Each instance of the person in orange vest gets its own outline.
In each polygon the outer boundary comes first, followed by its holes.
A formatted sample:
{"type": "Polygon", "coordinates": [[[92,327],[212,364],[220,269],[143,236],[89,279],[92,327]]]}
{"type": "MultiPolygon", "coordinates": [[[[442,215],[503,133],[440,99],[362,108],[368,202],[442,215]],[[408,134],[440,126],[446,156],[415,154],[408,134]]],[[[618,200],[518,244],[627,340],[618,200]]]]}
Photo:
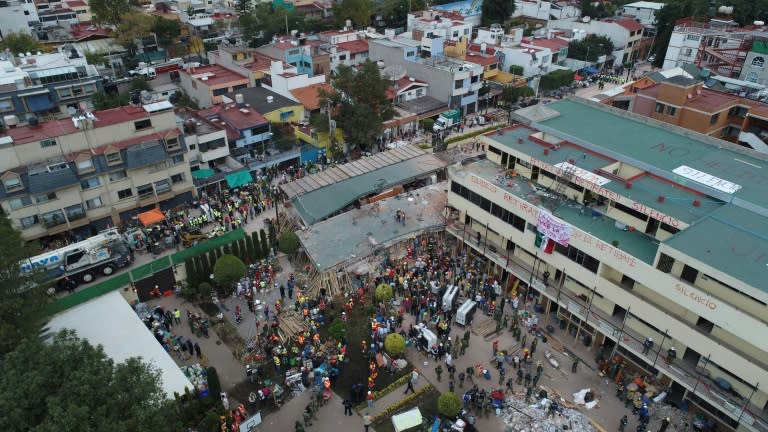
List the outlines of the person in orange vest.
{"type": "Polygon", "coordinates": [[[492,344],[492,355],[495,356],[498,350],[499,341],[497,340],[495,340],[492,344]]]}

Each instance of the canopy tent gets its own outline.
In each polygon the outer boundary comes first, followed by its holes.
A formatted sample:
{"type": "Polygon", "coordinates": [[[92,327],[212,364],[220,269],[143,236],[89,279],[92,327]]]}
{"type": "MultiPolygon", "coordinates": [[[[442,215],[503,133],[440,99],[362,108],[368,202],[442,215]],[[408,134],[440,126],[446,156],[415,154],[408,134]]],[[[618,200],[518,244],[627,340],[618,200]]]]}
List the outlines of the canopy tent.
{"type": "Polygon", "coordinates": [[[225,178],[230,188],[236,188],[247,184],[253,181],[251,174],[247,171],[241,171],[226,175],[225,178]]]}
{"type": "Polygon", "coordinates": [[[422,416],[420,411],[418,407],[417,407],[410,410],[400,414],[392,416],[392,421],[395,431],[399,432],[421,425],[422,421],[422,416]]]}
{"type": "Polygon", "coordinates": [[[213,176],[216,172],[212,169],[201,169],[193,171],[192,170],[191,174],[194,179],[204,179],[213,176]]]}
{"type": "Polygon", "coordinates": [[[589,74],[596,74],[598,71],[598,69],[594,66],[590,66],[583,69],[589,74]]]}
{"type": "Polygon", "coordinates": [[[156,224],[165,220],[165,215],[159,208],[155,208],[148,211],[139,214],[138,218],[142,225],[146,227],[156,224]]]}
{"type": "Polygon", "coordinates": [[[575,74],[573,78],[576,81],[581,81],[585,78],[578,74],[575,74]]]}

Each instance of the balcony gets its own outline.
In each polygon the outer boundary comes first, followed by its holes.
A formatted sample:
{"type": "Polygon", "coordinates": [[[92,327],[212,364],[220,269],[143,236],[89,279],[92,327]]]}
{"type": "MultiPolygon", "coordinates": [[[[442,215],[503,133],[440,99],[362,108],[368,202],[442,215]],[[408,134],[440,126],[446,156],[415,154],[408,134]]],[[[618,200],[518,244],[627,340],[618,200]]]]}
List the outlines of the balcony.
{"type": "MultiPolygon", "coordinates": [[[[592,310],[588,303],[563,286],[544,285],[530,265],[519,261],[513,256],[500,253],[504,248],[482,237],[482,233],[474,230],[468,225],[453,221],[448,223],[446,227],[447,231],[468,245],[482,252],[487,258],[513,274],[522,281],[531,281],[533,288],[556,303],[565,306],[568,313],[602,333],[608,338],[618,342],[619,350],[625,355],[643,360],[678,382],[698,397],[742,424],[746,429],[756,432],[768,432],[768,415],[759,407],[742,398],[722,391],[713,380],[696,369],[695,365],[687,364],[682,359],[667,365],[661,344],[643,355],[643,342],[646,336],[626,327],[623,315],[608,316],[601,311],[592,310]]],[[[709,413],[714,417],[718,417],[717,413],[709,413]]],[[[643,297],[650,304],[656,304],[643,297]]],[[[632,319],[631,313],[626,319],[632,319]]]]}

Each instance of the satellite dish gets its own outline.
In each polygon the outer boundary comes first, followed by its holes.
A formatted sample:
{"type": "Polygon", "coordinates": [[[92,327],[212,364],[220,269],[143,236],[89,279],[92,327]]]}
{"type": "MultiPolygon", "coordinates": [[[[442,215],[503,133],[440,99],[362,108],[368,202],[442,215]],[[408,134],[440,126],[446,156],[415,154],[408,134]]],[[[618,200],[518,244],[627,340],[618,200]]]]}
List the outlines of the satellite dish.
{"type": "Polygon", "coordinates": [[[386,66],[383,70],[381,74],[393,81],[397,81],[407,75],[407,71],[404,66],[397,64],[393,64],[386,66]]]}
{"type": "Polygon", "coordinates": [[[69,116],[74,116],[76,114],[77,110],[73,107],[69,106],[68,108],[67,106],[67,112],[69,116]]]}
{"type": "Polygon", "coordinates": [[[591,21],[591,17],[587,16],[583,16],[585,17],[582,17],[582,22],[587,23],[591,21]]]}

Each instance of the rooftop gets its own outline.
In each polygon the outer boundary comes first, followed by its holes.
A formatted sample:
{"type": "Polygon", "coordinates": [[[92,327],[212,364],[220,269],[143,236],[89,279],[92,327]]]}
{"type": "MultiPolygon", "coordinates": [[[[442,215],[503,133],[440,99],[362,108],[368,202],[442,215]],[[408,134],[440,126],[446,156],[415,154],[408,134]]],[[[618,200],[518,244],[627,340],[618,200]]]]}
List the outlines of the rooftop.
{"type": "Polygon", "coordinates": [[[313,262],[320,271],[326,271],[337,266],[357,262],[381,248],[399,240],[412,237],[418,233],[442,227],[444,223],[442,212],[445,202],[447,183],[438,183],[421,188],[411,193],[405,193],[346,212],[315,224],[303,231],[297,231],[302,244],[313,262]],[[394,215],[397,210],[406,212],[406,225],[396,223],[394,215]]]}
{"type": "Polygon", "coordinates": [[[337,49],[340,50],[348,51],[352,54],[356,54],[370,51],[369,50],[369,46],[367,40],[356,40],[352,41],[338,43],[336,45],[337,49]]]}
{"type": "Polygon", "coordinates": [[[231,127],[240,130],[248,129],[260,125],[268,123],[268,120],[261,114],[251,107],[238,107],[234,104],[227,104],[225,105],[218,105],[208,109],[199,111],[199,115],[209,119],[218,117],[231,127]]]}
{"type": "Polygon", "coordinates": [[[632,7],[640,9],[650,9],[659,10],[664,7],[665,3],[645,1],[639,1],[624,5],[624,7],[632,7]]]}
{"type": "Polygon", "coordinates": [[[280,186],[292,201],[298,213],[307,225],[312,225],[332,215],[366,195],[408,182],[443,168],[446,164],[433,155],[414,147],[406,147],[376,154],[372,157],[362,159],[326,170],[314,175],[280,186]]]}
{"type": "Polygon", "coordinates": [[[321,84],[315,84],[308,86],[291,90],[291,94],[308,110],[312,111],[320,108],[320,100],[321,102],[320,90],[323,90],[329,93],[332,93],[334,89],[330,84],[325,83],[321,84]]]}
{"type": "Polygon", "coordinates": [[[237,94],[241,94],[245,103],[260,113],[267,114],[273,111],[288,107],[296,106],[299,103],[263,87],[249,87],[224,95],[228,100],[235,101],[237,94]]]}
{"type": "Polygon", "coordinates": [[[247,82],[248,78],[222,66],[214,64],[215,65],[207,65],[194,68],[180,70],[180,74],[188,75],[191,79],[207,86],[215,86],[232,83],[232,82],[243,81],[247,82]]]}
{"type": "MultiPolygon", "coordinates": [[[[676,211],[693,225],[665,242],[711,267],[719,269],[762,290],[768,290],[768,271],[762,251],[768,250],[768,226],[765,222],[768,211],[768,195],[764,194],[768,181],[768,157],[730,143],[622,111],[585,101],[567,99],[547,105],[525,108],[517,113],[532,120],[532,126],[594,151],[626,162],[658,177],[675,189],[668,192],[675,202],[676,211]],[[702,199],[700,208],[694,205],[688,193],[681,195],[680,191],[691,191],[711,196],[715,199],[702,199]],[[753,252],[754,260],[744,259],[747,246],[753,252]],[[729,204],[717,205],[716,199],[729,204]],[[706,253],[707,249],[720,253],[706,253]],[[746,239],[744,244],[736,240],[746,239]]],[[[659,201],[644,201],[648,205],[657,205],[659,201]]],[[[662,183],[653,183],[654,189],[662,183]]]]}
{"type": "Polygon", "coordinates": [[[642,30],[646,27],[634,19],[626,18],[615,19],[611,18],[603,19],[603,22],[615,23],[626,29],[631,32],[642,30]]]}

